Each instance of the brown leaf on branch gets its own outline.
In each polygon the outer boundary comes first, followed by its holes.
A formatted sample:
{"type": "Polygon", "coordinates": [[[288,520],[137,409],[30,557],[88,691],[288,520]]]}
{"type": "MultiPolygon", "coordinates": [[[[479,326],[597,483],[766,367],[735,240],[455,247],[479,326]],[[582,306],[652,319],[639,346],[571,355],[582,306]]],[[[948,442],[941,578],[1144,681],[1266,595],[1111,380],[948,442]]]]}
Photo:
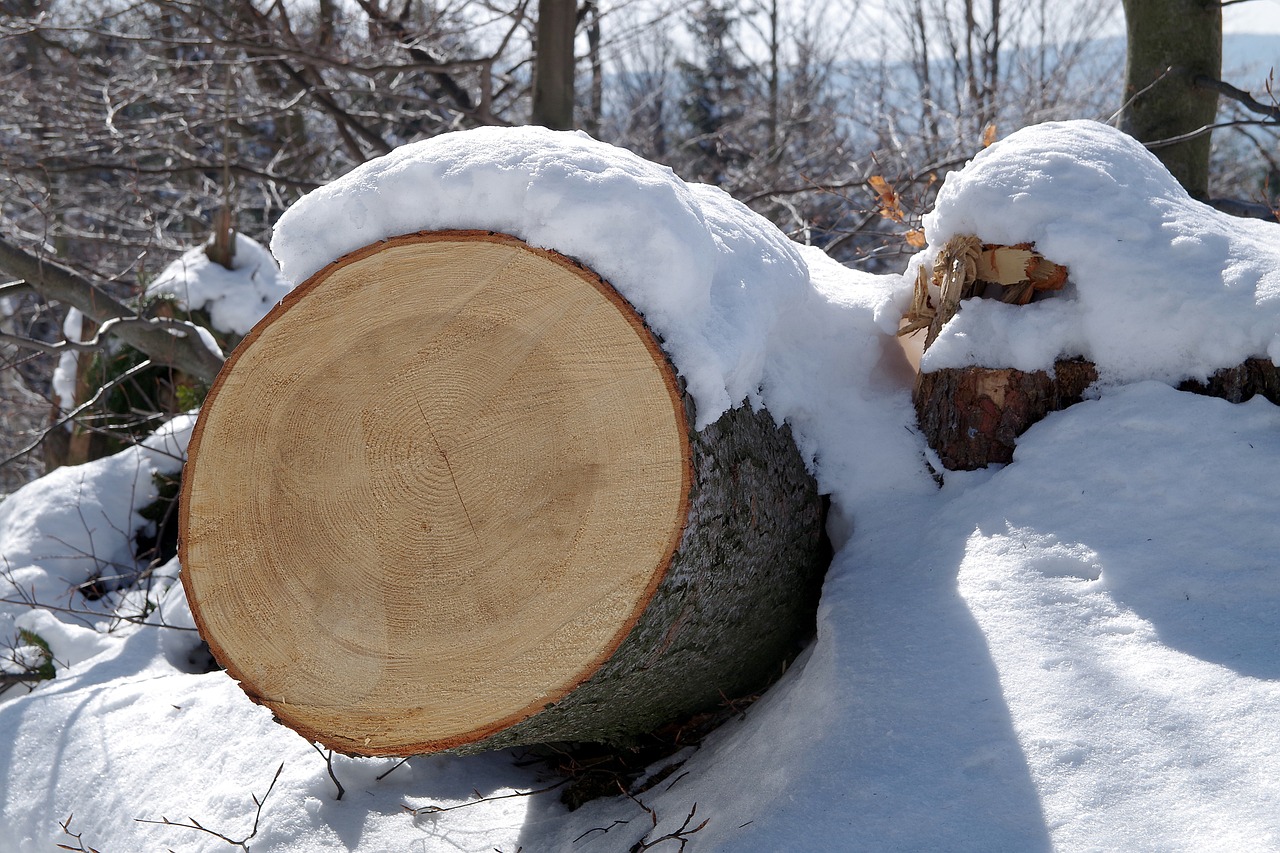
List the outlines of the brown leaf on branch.
{"type": "Polygon", "coordinates": [[[888,182],[881,175],[873,175],[867,179],[867,184],[876,194],[880,215],[895,222],[903,222],[906,216],[901,206],[900,197],[888,182]]]}

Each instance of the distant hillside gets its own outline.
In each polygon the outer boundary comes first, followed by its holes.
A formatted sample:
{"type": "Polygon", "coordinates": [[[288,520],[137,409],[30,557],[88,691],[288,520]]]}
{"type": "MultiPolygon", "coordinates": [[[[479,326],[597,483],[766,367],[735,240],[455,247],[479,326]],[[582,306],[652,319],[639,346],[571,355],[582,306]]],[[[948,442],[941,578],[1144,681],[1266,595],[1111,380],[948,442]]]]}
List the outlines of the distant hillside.
{"type": "MultiPolygon", "coordinates": [[[[1245,74],[1254,74],[1264,77],[1272,69],[1280,69],[1280,34],[1241,34],[1224,37],[1223,64],[1224,74],[1230,77],[1245,74]]],[[[1241,88],[1246,88],[1246,84],[1241,82],[1241,88]]]]}

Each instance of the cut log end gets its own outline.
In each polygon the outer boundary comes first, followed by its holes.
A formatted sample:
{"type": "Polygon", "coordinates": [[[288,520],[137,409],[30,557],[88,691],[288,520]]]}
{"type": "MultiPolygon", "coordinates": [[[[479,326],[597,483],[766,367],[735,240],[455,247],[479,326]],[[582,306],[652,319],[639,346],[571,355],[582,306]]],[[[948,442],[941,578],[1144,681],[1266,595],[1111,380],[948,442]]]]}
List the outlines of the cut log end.
{"type": "MultiPolygon", "coordinates": [[[[685,529],[697,523],[701,472],[709,465],[738,471],[721,452],[700,451],[675,370],[637,312],[602,279],[566,258],[491,232],[433,232],[397,238],[346,256],[301,285],[257,327],[229,359],[205,403],[190,446],[181,507],[183,580],[198,626],[217,658],[248,694],[309,739],[353,755],[401,755],[523,742],[597,739],[586,722],[603,699],[579,687],[613,679],[615,693],[640,695],[639,708],[599,728],[600,738],[637,730],[703,704],[625,674],[653,668],[647,657],[711,640],[691,628],[713,604],[687,592],[709,581],[682,569],[694,551],[685,529]],[[639,633],[650,644],[609,669],[624,640],[639,633]]],[[[808,508],[819,502],[789,437],[788,485],[808,508]]],[[[745,679],[704,675],[702,688],[738,690],[745,679]]],[[[813,512],[801,536],[820,539],[821,519],[813,512]]],[[[809,552],[801,570],[811,578],[817,563],[809,552]]],[[[752,418],[778,432],[763,411],[752,418]]]]}
{"type": "Polygon", "coordinates": [[[344,748],[361,753],[427,751],[477,739],[569,691],[609,656],[641,613],[681,537],[691,474],[683,408],[674,373],[637,315],[595,276],[562,258],[498,235],[456,233],[404,238],[331,266],[305,284],[241,347],[213,390],[192,449],[184,512],[184,578],[199,624],[218,657],[254,696],[294,728],[322,742],[341,731],[344,748]]]}

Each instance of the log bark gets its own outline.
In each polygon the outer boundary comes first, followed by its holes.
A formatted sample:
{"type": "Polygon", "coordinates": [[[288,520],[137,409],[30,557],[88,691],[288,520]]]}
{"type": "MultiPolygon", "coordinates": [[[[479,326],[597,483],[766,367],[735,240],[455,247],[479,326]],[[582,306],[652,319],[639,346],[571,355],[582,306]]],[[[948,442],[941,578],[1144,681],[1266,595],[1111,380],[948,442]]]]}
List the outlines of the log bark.
{"type": "Polygon", "coordinates": [[[790,436],[767,412],[738,407],[701,431],[670,359],[638,313],[606,281],[567,258],[492,232],[435,232],[399,237],[345,256],[299,287],[245,338],[215,382],[191,440],[181,505],[182,578],[197,623],[215,656],[248,694],[305,737],[348,754],[379,755],[460,752],[557,741],[620,741],[755,689],[776,676],[810,631],[826,562],[822,501],[790,436]]]}
{"type": "Polygon", "coordinates": [[[1217,371],[1207,381],[1187,380],[1178,385],[1179,390],[1221,398],[1233,403],[1243,402],[1259,394],[1274,404],[1280,405],[1280,370],[1267,358],[1250,358],[1238,366],[1217,371]]]}
{"type": "MultiPolygon", "coordinates": [[[[1051,412],[1081,401],[1084,390],[1097,379],[1096,367],[1088,361],[1078,358],[1057,361],[1054,374],[974,367],[946,369],[918,375],[913,395],[919,427],[948,470],[973,470],[994,463],[1011,462],[1017,436],[1051,412]]],[[[1280,369],[1267,358],[1251,358],[1236,366],[1218,370],[1205,381],[1185,380],[1178,385],[1178,390],[1240,403],[1259,395],[1280,406],[1280,369]]]]}
{"type": "Polygon", "coordinates": [[[1044,371],[1026,372],[1010,368],[996,369],[973,367],[943,369],[918,375],[913,394],[919,428],[948,470],[974,470],[992,463],[1009,463],[1012,459],[1017,437],[1050,412],[1062,409],[1081,400],[1084,390],[1098,378],[1093,364],[1080,359],[1058,361],[1052,374],[1044,371]]]}

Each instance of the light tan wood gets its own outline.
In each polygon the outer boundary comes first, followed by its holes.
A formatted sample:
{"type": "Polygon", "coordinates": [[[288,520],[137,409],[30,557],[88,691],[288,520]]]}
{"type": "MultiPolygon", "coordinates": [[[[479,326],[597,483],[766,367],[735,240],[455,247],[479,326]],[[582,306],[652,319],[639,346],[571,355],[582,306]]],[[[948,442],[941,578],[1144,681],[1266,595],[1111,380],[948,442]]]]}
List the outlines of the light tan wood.
{"type": "Polygon", "coordinates": [[[219,659],[250,694],[302,734],[350,752],[381,755],[426,752],[470,742],[540,709],[588,678],[622,641],[665,572],[685,526],[690,479],[688,429],[675,374],[639,315],[605,283],[562,257],[487,232],[439,232],[398,238],[354,253],[312,277],[271,313],[233,354],[205,403],[191,447],[182,503],[182,577],[201,632],[219,659]]]}
{"type": "Polygon", "coordinates": [[[981,251],[977,256],[976,277],[980,280],[1005,286],[1015,285],[1030,278],[1029,272],[1035,265],[1036,254],[1029,248],[1021,246],[1003,246],[983,245],[981,251]]]}

